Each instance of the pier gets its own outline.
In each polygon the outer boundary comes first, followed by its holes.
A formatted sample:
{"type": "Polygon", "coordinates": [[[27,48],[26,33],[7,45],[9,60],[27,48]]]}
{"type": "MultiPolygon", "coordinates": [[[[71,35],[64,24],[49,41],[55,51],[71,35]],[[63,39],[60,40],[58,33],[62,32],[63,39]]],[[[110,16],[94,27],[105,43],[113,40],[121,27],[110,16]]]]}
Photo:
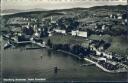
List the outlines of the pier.
{"type": "Polygon", "coordinates": [[[86,58],[84,58],[84,60],[96,65],[96,66],[106,72],[113,73],[126,72],[128,71],[125,69],[121,69],[113,70],[109,70],[104,67],[98,63],[90,59],[86,58]]]}
{"type": "Polygon", "coordinates": [[[104,71],[107,72],[113,72],[114,74],[114,72],[106,69],[100,65],[98,63],[91,60],[87,58],[84,58],[84,60],[96,65],[98,67],[104,71]]]}

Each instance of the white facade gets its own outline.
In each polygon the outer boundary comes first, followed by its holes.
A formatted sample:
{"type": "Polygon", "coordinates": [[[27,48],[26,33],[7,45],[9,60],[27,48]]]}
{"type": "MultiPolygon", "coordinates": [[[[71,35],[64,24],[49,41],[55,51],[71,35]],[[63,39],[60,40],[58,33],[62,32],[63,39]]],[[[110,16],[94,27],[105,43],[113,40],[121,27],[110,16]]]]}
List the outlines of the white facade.
{"type": "Polygon", "coordinates": [[[37,25],[34,25],[33,28],[35,32],[37,28],[37,25]]]}
{"type": "Polygon", "coordinates": [[[97,50],[96,51],[96,55],[101,55],[103,53],[97,50]]]}
{"type": "Polygon", "coordinates": [[[73,31],[70,33],[74,36],[87,37],[87,32],[81,31],[75,30],[77,31],[73,31]]]}
{"type": "Polygon", "coordinates": [[[66,30],[54,29],[55,32],[59,33],[66,34],[66,30]]]}
{"type": "Polygon", "coordinates": [[[111,54],[103,53],[103,56],[105,56],[109,59],[112,59],[112,55],[111,54]]]}
{"type": "Polygon", "coordinates": [[[52,32],[49,31],[48,33],[49,35],[48,34],[49,37],[52,36],[52,32]]]}
{"type": "Polygon", "coordinates": [[[118,19],[121,20],[122,18],[122,16],[118,16],[118,19]]]}
{"type": "Polygon", "coordinates": [[[74,36],[76,36],[78,33],[78,31],[73,31],[70,33],[74,36]]]}
{"type": "Polygon", "coordinates": [[[105,29],[105,25],[103,25],[102,28],[103,31],[105,29]]]}
{"type": "Polygon", "coordinates": [[[123,20],[127,23],[128,22],[127,19],[123,20]]]}
{"type": "Polygon", "coordinates": [[[39,32],[36,31],[34,35],[36,36],[34,37],[40,37],[40,36],[39,32]]]}
{"type": "Polygon", "coordinates": [[[106,58],[101,57],[97,59],[99,60],[97,61],[105,61],[106,63],[106,58]]]}
{"type": "Polygon", "coordinates": [[[83,37],[87,37],[87,32],[85,32],[79,31],[78,36],[83,37]]]}
{"type": "Polygon", "coordinates": [[[30,25],[29,21],[28,23],[29,24],[25,27],[29,29],[30,25]]]}

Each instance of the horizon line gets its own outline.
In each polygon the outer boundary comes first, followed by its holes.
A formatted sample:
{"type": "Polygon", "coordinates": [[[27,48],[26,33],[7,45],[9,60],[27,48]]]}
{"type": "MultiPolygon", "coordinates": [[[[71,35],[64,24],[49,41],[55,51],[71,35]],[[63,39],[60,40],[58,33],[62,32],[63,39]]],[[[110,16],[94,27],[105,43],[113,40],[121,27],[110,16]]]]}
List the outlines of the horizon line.
{"type": "MultiPolygon", "coordinates": [[[[25,10],[23,11],[28,10],[38,9],[42,9],[43,10],[44,9],[44,11],[47,10],[45,11],[55,10],[59,10],[68,9],[81,8],[86,8],[84,9],[89,8],[96,7],[109,6],[127,6],[127,4],[120,4],[116,5],[118,4],[112,5],[113,4],[109,5],[100,5],[87,7],[81,7],[77,6],[79,7],[74,7],[64,8],[60,8],[52,9],[48,8],[48,9],[45,8],[38,8],[34,7],[36,8],[23,9],[12,8],[8,9],[4,9],[2,10],[2,7],[1,10],[2,11],[5,10],[25,10]]],[[[38,11],[39,10],[37,10],[37,11],[38,11]]]]}

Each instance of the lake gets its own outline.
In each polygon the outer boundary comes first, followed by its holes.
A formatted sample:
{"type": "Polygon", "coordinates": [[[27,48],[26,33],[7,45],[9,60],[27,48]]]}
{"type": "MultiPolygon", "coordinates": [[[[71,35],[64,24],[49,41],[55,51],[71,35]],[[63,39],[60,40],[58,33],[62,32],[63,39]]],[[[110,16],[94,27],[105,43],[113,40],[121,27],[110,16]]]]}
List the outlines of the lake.
{"type": "Polygon", "coordinates": [[[98,81],[128,81],[127,79],[127,75],[128,73],[121,73],[113,74],[102,71],[102,70],[95,66],[79,66],[88,62],[84,61],[77,59],[77,58],[67,54],[46,49],[40,49],[26,50],[23,48],[19,48],[15,49],[11,48],[5,50],[4,51],[2,60],[3,62],[3,66],[2,64],[3,72],[3,77],[6,78],[45,78],[47,82],[48,81],[84,81],[88,82],[98,81]],[[61,69],[56,74],[54,71],[54,67],[56,67],[56,66],[61,69]]]}

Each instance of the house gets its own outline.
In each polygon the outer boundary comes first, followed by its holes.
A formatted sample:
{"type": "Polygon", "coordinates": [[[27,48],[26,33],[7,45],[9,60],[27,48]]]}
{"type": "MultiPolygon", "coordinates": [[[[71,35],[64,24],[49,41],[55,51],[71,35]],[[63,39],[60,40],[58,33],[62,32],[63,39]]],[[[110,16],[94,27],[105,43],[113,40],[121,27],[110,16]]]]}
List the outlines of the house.
{"type": "Polygon", "coordinates": [[[120,20],[122,19],[122,15],[121,14],[117,14],[117,19],[120,20]]]}
{"type": "Polygon", "coordinates": [[[125,57],[118,54],[114,54],[112,58],[114,61],[119,61],[117,62],[124,61],[125,57]]]}
{"type": "Polygon", "coordinates": [[[124,20],[126,24],[128,22],[126,18],[125,20],[124,20]]]}
{"type": "Polygon", "coordinates": [[[48,35],[49,37],[52,36],[52,32],[48,31],[48,35]]]}
{"type": "Polygon", "coordinates": [[[33,30],[36,31],[37,29],[37,25],[33,25],[33,30]]]}
{"type": "Polygon", "coordinates": [[[51,19],[51,23],[56,23],[53,19],[52,15],[50,21],[51,19]]]}
{"type": "Polygon", "coordinates": [[[79,31],[78,34],[78,36],[83,37],[87,37],[87,32],[81,31],[79,31]]]}
{"type": "Polygon", "coordinates": [[[37,31],[34,35],[36,37],[40,37],[40,35],[37,31]]]}
{"type": "Polygon", "coordinates": [[[29,30],[30,26],[30,23],[28,21],[28,25],[27,23],[26,28],[28,28],[29,30]]]}
{"type": "Polygon", "coordinates": [[[96,51],[96,55],[102,55],[102,52],[101,52],[97,50],[94,51],[96,51]]]}
{"type": "Polygon", "coordinates": [[[122,16],[118,16],[118,18],[116,19],[121,20],[122,18],[122,16]]]}
{"type": "Polygon", "coordinates": [[[21,32],[21,27],[12,27],[11,31],[14,32],[21,32]]]}
{"type": "Polygon", "coordinates": [[[105,61],[106,62],[107,61],[106,58],[101,57],[97,59],[99,60],[97,61],[105,61]]]}
{"type": "Polygon", "coordinates": [[[54,32],[64,34],[66,34],[66,30],[54,29],[54,32]]]}
{"type": "Polygon", "coordinates": [[[104,30],[106,26],[104,25],[102,25],[102,30],[104,30]]]}
{"type": "Polygon", "coordinates": [[[117,15],[112,14],[111,13],[110,18],[116,19],[117,17],[117,15]]]}
{"type": "Polygon", "coordinates": [[[87,37],[87,32],[83,31],[75,30],[77,31],[71,31],[71,35],[73,36],[86,37],[87,37]]]}
{"type": "Polygon", "coordinates": [[[108,59],[112,59],[112,55],[111,54],[103,53],[103,57],[104,56],[108,59]]]}
{"type": "Polygon", "coordinates": [[[71,31],[71,35],[74,36],[76,36],[78,34],[78,30],[74,31],[71,31]]]}

